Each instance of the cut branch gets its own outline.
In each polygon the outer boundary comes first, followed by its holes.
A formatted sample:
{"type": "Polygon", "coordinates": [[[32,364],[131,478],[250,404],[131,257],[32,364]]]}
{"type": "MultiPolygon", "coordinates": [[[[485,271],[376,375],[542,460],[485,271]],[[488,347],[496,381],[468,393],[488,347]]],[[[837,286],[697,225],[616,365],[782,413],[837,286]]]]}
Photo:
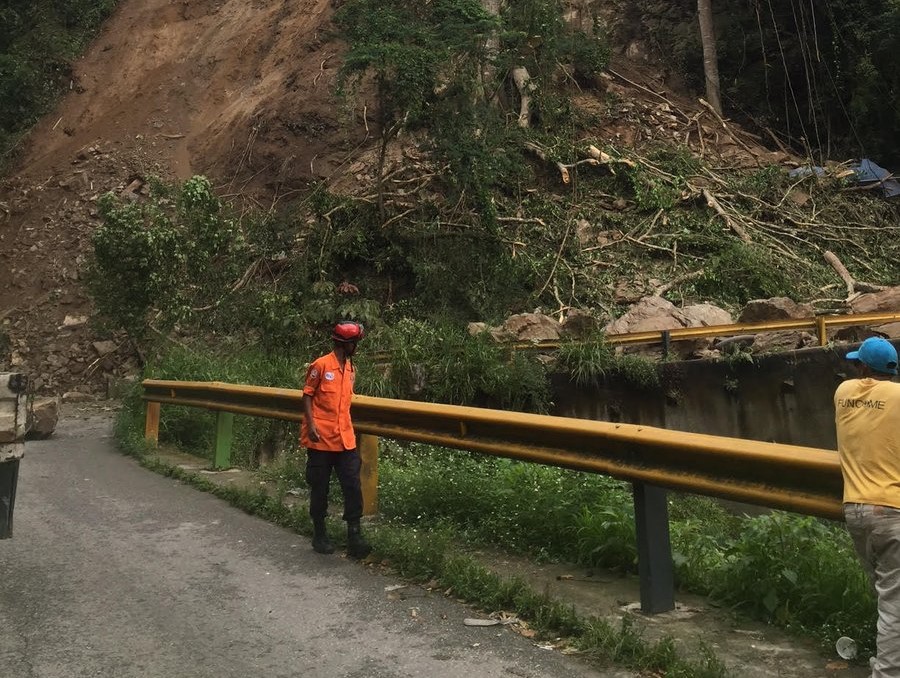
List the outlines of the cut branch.
{"type": "Polygon", "coordinates": [[[702,98],[698,98],[699,103],[712,113],[724,129],[734,141],[738,144],[752,157],[757,166],[760,164],[758,154],[751,149],[728,125],[718,110],[709,102],[702,98]]]}
{"type": "Polygon", "coordinates": [[[714,195],[708,189],[703,188],[701,192],[709,207],[715,210],[735,233],[747,244],[752,244],[752,241],[745,228],[731,217],[723,208],[714,195]]]}
{"type": "Polygon", "coordinates": [[[533,142],[524,142],[525,149],[531,152],[545,162],[551,162],[556,165],[561,174],[561,178],[564,184],[568,184],[572,181],[570,171],[580,165],[585,164],[597,166],[602,163],[596,158],[587,158],[571,163],[567,164],[551,160],[547,155],[545,150],[540,146],[533,142]]]}
{"type": "Polygon", "coordinates": [[[862,282],[855,280],[837,256],[832,251],[826,251],[823,256],[845,283],[847,290],[848,299],[856,294],[867,292],[876,292],[886,289],[885,286],[862,282]]]}
{"type": "Polygon", "coordinates": [[[667,292],[681,284],[688,281],[700,278],[704,274],[704,270],[702,269],[696,271],[690,272],[677,277],[666,283],[656,288],[653,293],[654,296],[662,296],[667,292]]]}

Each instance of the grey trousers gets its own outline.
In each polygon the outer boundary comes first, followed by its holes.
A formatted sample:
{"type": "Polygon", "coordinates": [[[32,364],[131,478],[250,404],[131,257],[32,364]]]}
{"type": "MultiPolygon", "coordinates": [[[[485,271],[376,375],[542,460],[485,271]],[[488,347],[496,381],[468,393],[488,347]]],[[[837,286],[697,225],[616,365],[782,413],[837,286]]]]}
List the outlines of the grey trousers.
{"type": "Polygon", "coordinates": [[[877,596],[877,654],[873,667],[872,678],[900,678],[900,510],[878,505],[848,503],[844,505],[844,514],[848,530],[860,559],[872,582],[877,596]]]}

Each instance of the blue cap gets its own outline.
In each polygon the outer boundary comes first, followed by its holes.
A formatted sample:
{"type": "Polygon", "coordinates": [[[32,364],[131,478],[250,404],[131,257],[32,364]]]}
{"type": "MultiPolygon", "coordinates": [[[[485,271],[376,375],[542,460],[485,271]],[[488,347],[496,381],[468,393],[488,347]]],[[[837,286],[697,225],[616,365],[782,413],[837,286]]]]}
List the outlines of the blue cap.
{"type": "Polygon", "coordinates": [[[898,353],[894,346],[888,341],[881,337],[870,337],[861,344],[858,350],[850,352],[845,356],[849,360],[858,360],[877,372],[885,374],[898,375],[898,353]]]}

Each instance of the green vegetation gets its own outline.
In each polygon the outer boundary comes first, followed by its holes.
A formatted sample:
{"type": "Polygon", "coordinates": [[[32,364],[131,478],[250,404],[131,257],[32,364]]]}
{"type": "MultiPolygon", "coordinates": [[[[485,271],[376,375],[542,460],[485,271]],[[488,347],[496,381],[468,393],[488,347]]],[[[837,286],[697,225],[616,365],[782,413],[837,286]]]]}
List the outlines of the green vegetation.
{"type": "MultiPolygon", "coordinates": [[[[610,479],[506,460],[488,459],[462,453],[416,445],[398,448],[386,442],[381,466],[381,512],[385,518],[424,528],[440,525],[452,527],[467,543],[498,546],[539,558],[636,572],[636,548],[632,499],[627,485],[610,479]]],[[[715,501],[694,497],[677,497],[672,500],[670,519],[678,583],[684,590],[705,594],[754,617],[817,635],[826,643],[843,634],[853,636],[869,649],[874,647],[874,600],[847,534],[839,525],[777,512],[752,518],[741,518],[728,514],[715,501]]]]}
{"type": "Polygon", "coordinates": [[[64,2],[45,0],[6,0],[0,4],[0,166],[7,159],[23,134],[47,111],[59,91],[70,86],[71,76],[70,64],[81,52],[102,22],[112,12],[117,0],[68,0],[64,2]]]}
{"type": "Polygon", "coordinates": [[[599,334],[594,338],[581,342],[566,342],[561,345],[557,355],[557,365],[562,372],[568,373],[578,386],[599,385],[607,376],[617,376],[634,386],[639,388],[652,389],[660,386],[660,379],[656,362],[638,356],[628,355],[617,355],[613,346],[606,342],[603,335],[599,334]]]}

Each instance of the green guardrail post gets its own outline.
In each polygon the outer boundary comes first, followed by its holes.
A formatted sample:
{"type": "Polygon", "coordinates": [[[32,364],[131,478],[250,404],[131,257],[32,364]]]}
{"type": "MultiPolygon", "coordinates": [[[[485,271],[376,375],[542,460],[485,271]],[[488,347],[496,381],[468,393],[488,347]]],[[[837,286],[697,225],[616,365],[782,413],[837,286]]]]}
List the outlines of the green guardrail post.
{"type": "Polygon", "coordinates": [[[228,469],[231,465],[231,455],[233,423],[234,414],[220,411],[217,414],[217,420],[215,450],[214,469],[228,469]]]}

